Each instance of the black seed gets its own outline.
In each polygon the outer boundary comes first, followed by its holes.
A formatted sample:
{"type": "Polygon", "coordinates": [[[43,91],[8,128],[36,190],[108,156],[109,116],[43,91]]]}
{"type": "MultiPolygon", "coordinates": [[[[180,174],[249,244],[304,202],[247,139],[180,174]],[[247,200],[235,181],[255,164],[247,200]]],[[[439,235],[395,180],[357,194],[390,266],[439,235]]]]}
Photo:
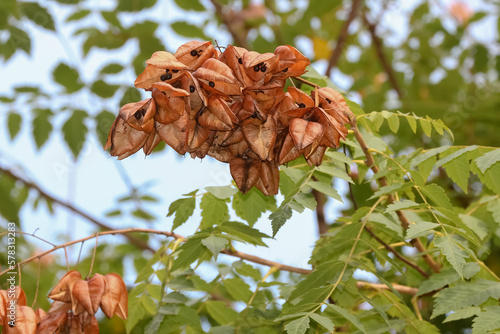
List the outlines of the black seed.
{"type": "Polygon", "coordinates": [[[254,67],[254,71],[257,72],[261,71],[260,70],[260,65],[255,65],[254,67]]]}
{"type": "Polygon", "coordinates": [[[172,70],[172,73],[178,73],[180,71],[178,70],[172,70]]]}
{"type": "Polygon", "coordinates": [[[190,53],[190,55],[194,57],[197,56],[198,56],[198,52],[196,50],[192,50],[190,53]]]}
{"type": "Polygon", "coordinates": [[[134,115],[137,120],[139,120],[142,116],[140,109],[139,111],[136,111],[134,115]]]}
{"type": "Polygon", "coordinates": [[[267,70],[267,68],[265,64],[261,66],[261,69],[260,67],[261,72],[266,72],[267,70]]]}
{"type": "Polygon", "coordinates": [[[190,85],[189,90],[190,88],[190,93],[193,93],[195,91],[195,87],[192,85],[190,85]]]}
{"type": "Polygon", "coordinates": [[[242,58],[238,58],[238,63],[241,64],[242,64],[242,58]]]}
{"type": "Polygon", "coordinates": [[[171,70],[168,69],[166,69],[166,73],[167,73],[171,70]]]}
{"type": "Polygon", "coordinates": [[[299,108],[305,108],[305,104],[304,103],[300,103],[299,106],[299,108]]]}
{"type": "Polygon", "coordinates": [[[163,81],[170,80],[172,78],[172,74],[170,73],[168,73],[163,75],[159,78],[163,81]]]}
{"type": "Polygon", "coordinates": [[[141,111],[142,116],[145,116],[146,111],[147,110],[143,109],[141,111]]]}
{"type": "Polygon", "coordinates": [[[333,102],[328,98],[326,98],[327,103],[331,104],[329,103],[333,102]]]}
{"type": "Polygon", "coordinates": [[[288,68],[284,68],[286,69],[282,70],[282,72],[287,72],[288,70],[288,68]]]}
{"type": "Polygon", "coordinates": [[[212,81],[209,81],[209,86],[213,88],[215,85],[216,84],[212,81]]]}

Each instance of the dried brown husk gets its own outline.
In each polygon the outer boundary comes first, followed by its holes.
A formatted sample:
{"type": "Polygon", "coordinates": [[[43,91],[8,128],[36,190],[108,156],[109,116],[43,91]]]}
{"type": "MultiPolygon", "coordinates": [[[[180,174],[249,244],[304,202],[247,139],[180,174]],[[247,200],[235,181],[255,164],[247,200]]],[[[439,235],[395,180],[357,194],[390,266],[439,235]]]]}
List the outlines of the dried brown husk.
{"type": "Polygon", "coordinates": [[[177,50],[174,55],[176,59],[180,62],[184,64],[191,70],[195,70],[199,68],[206,60],[213,57],[215,53],[215,49],[210,41],[200,42],[202,41],[190,41],[180,46],[177,50]],[[196,52],[196,55],[193,53],[196,52]]]}

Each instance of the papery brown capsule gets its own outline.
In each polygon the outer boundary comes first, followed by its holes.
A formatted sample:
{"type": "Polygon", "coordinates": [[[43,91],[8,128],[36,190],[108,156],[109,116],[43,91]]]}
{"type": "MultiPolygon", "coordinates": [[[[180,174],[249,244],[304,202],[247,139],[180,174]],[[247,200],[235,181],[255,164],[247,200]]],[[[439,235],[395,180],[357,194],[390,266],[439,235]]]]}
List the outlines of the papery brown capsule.
{"type": "Polygon", "coordinates": [[[215,50],[211,42],[190,41],[180,46],[177,50],[174,55],[177,60],[182,63],[186,65],[191,70],[195,70],[199,68],[206,60],[214,56],[215,50]]]}
{"type": "Polygon", "coordinates": [[[193,74],[200,82],[205,90],[211,93],[226,96],[241,94],[241,90],[238,82],[231,69],[224,63],[214,58],[210,58],[204,63],[202,67],[198,68],[193,74]]]}
{"type": "Polygon", "coordinates": [[[279,78],[298,77],[306,72],[306,68],[310,63],[309,59],[303,55],[298,50],[288,44],[283,46],[278,46],[273,54],[279,55],[279,61],[274,71],[274,77],[279,78]]]}
{"type": "Polygon", "coordinates": [[[183,155],[187,152],[189,136],[189,131],[194,130],[195,123],[194,120],[190,120],[186,112],[179,119],[169,124],[164,124],[157,122],[155,124],[157,133],[163,141],[174,149],[178,154],[183,155]]]}
{"type": "Polygon", "coordinates": [[[266,83],[270,81],[272,77],[272,73],[278,64],[279,56],[272,53],[267,53],[261,54],[253,51],[249,51],[243,55],[243,65],[245,69],[245,72],[248,76],[254,83],[258,85],[266,83]]]}
{"type": "Polygon", "coordinates": [[[17,305],[16,303],[15,308],[15,326],[10,326],[8,318],[4,316],[3,329],[2,333],[9,334],[35,334],[37,329],[36,315],[32,308],[27,306],[17,305]]]}
{"type": "Polygon", "coordinates": [[[277,195],[279,191],[279,169],[275,161],[273,160],[271,161],[263,162],[261,168],[259,175],[259,178],[255,184],[255,185],[264,195],[269,196],[277,195]]]}
{"type": "Polygon", "coordinates": [[[243,65],[243,56],[249,51],[243,48],[229,45],[227,47],[219,59],[227,65],[231,69],[241,85],[244,86],[253,85],[254,83],[252,79],[247,75],[245,69],[243,65]]]}
{"type": "MultiPolygon", "coordinates": [[[[322,108],[330,115],[334,117],[340,124],[344,124],[349,123],[349,118],[353,118],[354,115],[347,105],[347,104],[344,98],[340,93],[333,89],[329,87],[325,87],[318,89],[319,105],[322,108]]],[[[315,97],[315,91],[312,91],[310,96],[315,97]]]]}
{"type": "Polygon", "coordinates": [[[258,159],[250,158],[245,159],[241,158],[233,158],[230,162],[230,170],[231,174],[237,185],[240,191],[244,194],[248,192],[254,185],[259,177],[259,173],[262,165],[262,161],[258,159]]]}
{"type": "Polygon", "coordinates": [[[199,124],[208,129],[212,130],[227,131],[231,130],[238,121],[236,117],[231,110],[225,101],[221,98],[216,95],[211,95],[208,102],[208,107],[202,109],[198,115],[198,120],[199,124]]]}
{"type": "Polygon", "coordinates": [[[148,133],[134,129],[124,120],[119,115],[113,123],[104,149],[110,149],[111,156],[117,156],[119,161],[135,153],[143,147],[148,138],[148,133]]]}
{"type": "Polygon", "coordinates": [[[104,314],[109,318],[116,314],[123,319],[126,319],[128,315],[128,295],[127,290],[122,278],[118,274],[110,273],[104,276],[105,283],[105,290],[102,296],[101,301],[101,308],[104,314]]]}
{"type": "Polygon", "coordinates": [[[295,118],[291,120],[289,127],[289,132],[294,142],[297,149],[301,150],[312,144],[315,141],[319,141],[322,136],[323,136],[324,128],[322,124],[314,122],[310,122],[299,118],[295,118]]]}
{"type": "Polygon", "coordinates": [[[67,320],[68,316],[68,313],[71,309],[71,303],[55,301],[51,306],[46,315],[38,325],[38,333],[59,333],[58,330],[62,329],[63,325],[67,320]]]}
{"type": "Polygon", "coordinates": [[[177,120],[185,113],[186,105],[186,100],[190,93],[182,89],[177,88],[165,83],[155,83],[153,86],[153,90],[152,95],[157,107],[155,117],[155,121],[165,124],[171,123],[177,120]]]}
{"type": "Polygon", "coordinates": [[[125,105],[120,109],[119,113],[120,117],[126,121],[132,127],[137,130],[142,131],[149,133],[153,130],[154,126],[154,116],[156,112],[156,105],[153,99],[149,98],[135,103],[129,103],[125,105]]]}
{"type": "Polygon", "coordinates": [[[266,122],[258,125],[250,124],[243,126],[242,129],[244,135],[251,149],[258,155],[261,160],[267,160],[271,151],[274,147],[275,140],[277,135],[276,130],[276,123],[273,117],[268,117],[266,122]]]}
{"type": "Polygon", "coordinates": [[[71,302],[71,292],[73,285],[77,282],[81,280],[81,274],[77,271],[73,270],[68,272],[61,278],[56,286],[49,293],[48,297],[56,301],[63,302],[71,302]]]}

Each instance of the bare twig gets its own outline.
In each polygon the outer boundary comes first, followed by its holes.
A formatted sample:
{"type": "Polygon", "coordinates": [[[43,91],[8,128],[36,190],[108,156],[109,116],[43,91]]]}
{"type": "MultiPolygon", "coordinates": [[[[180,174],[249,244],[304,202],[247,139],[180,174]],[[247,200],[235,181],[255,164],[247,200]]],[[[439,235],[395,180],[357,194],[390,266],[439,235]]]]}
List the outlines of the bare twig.
{"type": "MultiPolygon", "coordinates": [[[[357,123],[355,118],[350,118],[350,124],[353,131],[355,137],[364,153],[366,158],[366,162],[367,166],[371,168],[374,174],[378,174],[379,169],[374,160],[365,141],[358,128],[357,123]]],[[[425,253],[426,252],[425,248],[419,239],[412,239],[411,243],[420,253],[424,253],[422,256],[424,260],[434,272],[440,272],[441,266],[437,263],[435,261],[430,254],[425,253]]],[[[398,210],[396,213],[400,221],[403,228],[406,229],[409,227],[410,223],[408,219],[402,211],[398,210]]],[[[385,177],[382,177],[378,179],[381,187],[388,186],[387,181],[385,177]]],[[[392,194],[388,194],[389,203],[395,202],[395,198],[392,194]]]]}
{"type": "Polygon", "coordinates": [[[332,68],[336,66],[341,55],[346,41],[348,36],[348,30],[352,22],[356,16],[359,8],[362,2],[361,0],[353,0],[351,8],[347,19],[342,26],[337,39],[335,49],[332,51],[325,74],[326,76],[330,76],[332,68]]]}
{"type": "MultiPolygon", "coordinates": [[[[187,240],[184,236],[168,231],[161,231],[152,229],[134,228],[128,228],[130,229],[114,230],[99,232],[83,238],[65,243],[52,248],[42,253],[33,256],[27,259],[17,263],[19,267],[36,259],[39,259],[59,249],[64,248],[79,243],[95,238],[106,235],[115,235],[119,234],[123,235],[127,235],[131,233],[146,233],[162,235],[183,241],[187,240]]],[[[313,270],[299,268],[282,264],[255,256],[234,250],[226,249],[220,253],[236,257],[256,263],[272,267],[275,267],[281,270],[303,274],[308,274],[313,270]]],[[[0,276],[9,271],[8,269],[4,271],[0,272],[0,276]]],[[[0,237],[4,234],[3,232],[0,237]]]]}
{"type": "Polygon", "coordinates": [[[211,0],[212,3],[215,8],[217,16],[218,16],[227,27],[228,30],[233,38],[234,42],[239,46],[244,48],[248,48],[248,46],[246,40],[246,36],[242,36],[240,32],[236,30],[233,23],[229,20],[227,15],[223,10],[223,6],[216,0],[211,0]]]}
{"type": "MultiPolygon", "coordinates": [[[[324,194],[314,189],[313,188],[312,192],[317,204],[315,209],[318,228],[318,234],[321,235],[325,234],[328,230],[328,225],[326,221],[325,214],[325,206],[327,198],[324,194]]],[[[313,180],[317,181],[316,177],[312,177],[313,180]]]]}
{"type": "Polygon", "coordinates": [[[363,21],[367,28],[371,36],[373,45],[375,49],[378,58],[382,66],[388,77],[390,83],[393,88],[396,92],[400,100],[403,101],[403,93],[401,88],[398,82],[394,71],[391,65],[384,52],[383,42],[376,33],[376,25],[370,22],[367,17],[365,12],[362,16],[363,21]]]}

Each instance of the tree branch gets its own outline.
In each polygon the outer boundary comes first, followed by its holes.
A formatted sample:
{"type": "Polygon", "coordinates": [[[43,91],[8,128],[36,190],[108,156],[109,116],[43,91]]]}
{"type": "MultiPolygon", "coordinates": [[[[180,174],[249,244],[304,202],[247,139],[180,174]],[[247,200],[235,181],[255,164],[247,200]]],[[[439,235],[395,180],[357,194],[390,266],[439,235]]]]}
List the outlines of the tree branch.
{"type": "MultiPolygon", "coordinates": [[[[51,202],[56,203],[64,207],[74,213],[89,221],[95,225],[103,229],[108,231],[113,229],[113,228],[98,220],[82,210],[67,202],[61,199],[55,197],[47,192],[41,188],[36,184],[14,173],[10,170],[0,166],[0,172],[1,172],[22,183],[29,188],[36,190],[40,196],[51,202]]],[[[141,249],[146,250],[153,252],[155,251],[147,243],[142,240],[130,235],[124,235],[130,242],[136,246],[141,249]]]]}
{"type": "Polygon", "coordinates": [[[235,43],[237,45],[244,48],[248,49],[248,46],[246,40],[246,36],[242,36],[235,28],[233,24],[228,18],[226,14],[225,14],[223,10],[223,6],[216,0],[211,0],[211,1],[215,8],[217,16],[218,16],[227,27],[228,30],[232,36],[235,43]]]}
{"type": "MultiPolygon", "coordinates": [[[[39,259],[59,249],[68,247],[100,236],[121,234],[126,235],[130,233],[146,233],[162,235],[183,241],[188,240],[181,235],[171,232],[151,229],[135,228],[131,228],[129,229],[115,230],[100,232],[94,234],[83,238],[65,243],[54,247],[42,253],[35,255],[16,264],[17,268],[36,259],[39,259]]],[[[304,275],[310,274],[313,270],[295,267],[264,259],[256,256],[229,249],[224,249],[220,253],[270,267],[274,267],[279,270],[297,273],[304,275]]],[[[357,288],[369,288],[391,290],[388,286],[383,284],[379,284],[357,281],[357,288]]],[[[414,295],[418,289],[397,284],[393,284],[393,288],[401,293],[410,294],[414,295]]],[[[33,236],[33,234],[20,231],[13,232],[16,233],[33,236]]],[[[0,272],[0,276],[1,276],[12,270],[10,268],[0,272]]],[[[10,232],[0,233],[0,237],[8,233],[10,232]]],[[[44,240],[45,242],[49,243],[48,241],[44,240]]]]}
{"type": "Polygon", "coordinates": [[[332,51],[325,74],[325,75],[329,77],[331,73],[332,68],[336,66],[337,64],[348,36],[348,30],[352,22],[356,16],[359,8],[362,2],[361,0],[355,0],[352,2],[352,6],[347,19],[342,26],[337,39],[335,49],[332,51]]]}
{"type": "MultiPolygon", "coordinates": [[[[356,120],[354,117],[350,119],[350,125],[356,139],[360,145],[365,155],[366,159],[366,163],[376,175],[379,171],[379,169],[375,162],[363,137],[358,129],[356,120]]],[[[437,263],[435,261],[430,254],[427,254],[425,248],[419,239],[412,239],[411,243],[420,253],[426,253],[422,256],[424,260],[435,273],[440,272],[441,266],[437,263]]],[[[402,211],[398,210],[396,213],[400,221],[403,228],[408,229],[410,222],[402,211]]],[[[378,179],[381,187],[388,186],[387,181],[385,177],[382,177],[378,179]]],[[[395,197],[391,194],[389,194],[388,197],[391,204],[395,202],[395,197]]]]}
{"type": "MultiPolygon", "coordinates": [[[[315,210],[318,228],[318,235],[322,235],[328,232],[328,225],[326,221],[325,214],[325,205],[327,200],[326,196],[322,193],[314,189],[313,188],[312,192],[317,204],[315,210]]],[[[313,176],[312,179],[316,181],[318,180],[313,176]]]]}
{"type": "Polygon", "coordinates": [[[371,36],[374,48],[381,64],[384,70],[388,76],[389,81],[391,85],[396,92],[398,97],[402,102],[403,99],[403,93],[401,88],[398,82],[394,71],[383,50],[383,43],[376,33],[376,25],[370,22],[367,17],[365,12],[362,16],[363,21],[367,28],[371,36]]]}

